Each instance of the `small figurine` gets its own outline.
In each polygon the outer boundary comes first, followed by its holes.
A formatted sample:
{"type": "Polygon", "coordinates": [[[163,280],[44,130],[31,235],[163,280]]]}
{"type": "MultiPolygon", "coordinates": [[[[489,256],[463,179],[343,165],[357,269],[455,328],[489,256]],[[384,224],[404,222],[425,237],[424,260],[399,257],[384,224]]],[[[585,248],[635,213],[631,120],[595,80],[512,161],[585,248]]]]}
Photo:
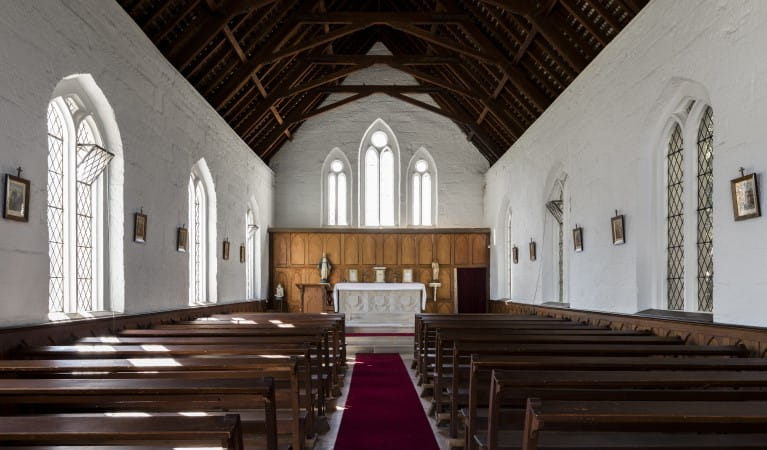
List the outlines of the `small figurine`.
{"type": "Polygon", "coordinates": [[[439,264],[436,260],[431,263],[432,269],[432,281],[436,283],[439,279],[439,264]]]}
{"type": "Polygon", "coordinates": [[[325,253],[323,253],[321,258],[317,266],[320,272],[320,276],[321,278],[320,283],[328,283],[329,274],[332,269],[332,266],[325,253]]]}
{"type": "Polygon", "coordinates": [[[275,291],[275,297],[280,299],[284,297],[284,289],[280,282],[277,284],[275,291]]]}

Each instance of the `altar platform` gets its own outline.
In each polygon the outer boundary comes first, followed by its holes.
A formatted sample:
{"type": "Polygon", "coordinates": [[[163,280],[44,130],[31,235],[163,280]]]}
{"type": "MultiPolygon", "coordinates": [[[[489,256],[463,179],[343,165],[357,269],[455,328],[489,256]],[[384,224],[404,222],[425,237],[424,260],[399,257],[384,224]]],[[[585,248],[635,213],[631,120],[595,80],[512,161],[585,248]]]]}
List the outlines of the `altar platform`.
{"type": "Polygon", "coordinates": [[[426,286],[421,283],[336,283],[333,292],[334,307],[335,311],[345,313],[347,326],[407,327],[413,328],[414,320],[414,315],[423,311],[426,305],[426,286]]]}

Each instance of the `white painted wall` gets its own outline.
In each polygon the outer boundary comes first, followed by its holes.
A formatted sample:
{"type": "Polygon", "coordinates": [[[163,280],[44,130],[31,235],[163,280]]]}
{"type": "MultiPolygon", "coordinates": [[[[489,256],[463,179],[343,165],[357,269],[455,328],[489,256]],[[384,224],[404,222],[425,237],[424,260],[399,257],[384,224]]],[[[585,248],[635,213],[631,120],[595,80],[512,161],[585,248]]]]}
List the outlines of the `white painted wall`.
{"type": "MultiPolygon", "coordinates": [[[[472,227],[483,226],[483,205],[484,175],[489,165],[487,161],[452,121],[436,114],[387,96],[377,94],[348,104],[306,121],[295,134],[269,162],[275,173],[275,225],[279,227],[317,227],[322,225],[322,205],[321,168],[329,152],[337,146],[346,155],[353,169],[353,198],[352,225],[358,225],[357,203],[358,157],[360,142],[369,126],[378,118],[383,119],[396,135],[400,148],[400,170],[402,174],[400,192],[400,222],[404,226],[407,219],[405,174],[413,154],[422,147],[426,148],[434,159],[437,167],[439,184],[437,226],[442,227],[472,227]]],[[[417,83],[411,76],[388,67],[376,65],[350,75],[343,83],[348,85],[373,84],[388,84],[413,85],[417,83]]],[[[380,43],[371,48],[370,54],[388,54],[388,50],[380,43]]],[[[412,96],[423,101],[432,102],[428,95],[412,96]]],[[[344,97],[339,95],[332,95],[327,103],[344,97]]]]}
{"type": "Polygon", "coordinates": [[[544,204],[552,179],[562,172],[568,173],[566,203],[569,213],[565,229],[567,299],[572,307],[631,313],[664,304],[662,281],[664,275],[662,178],[658,169],[663,160],[665,128],[672,112],[685,97],[709,100],[715,114],[714,225],[715,233],[714,318],[717,322],[767,326],[767,303],[763,299],[767,281],[764,269],[767,258],[767,218],[733,222],[729,180],[737,176],[739,166],[762,175],[767,169],[767,126],[767,57],[767,1],[653,0],[573,83],[488,173],[485,206],[486,223],[497,232],[492,251],[491,296],[497,299],[508,297],[502,225],[507,203],[513,211],[514,240],[520,247],[520,263],[513,266],[513,300],[535,303],[551,300],[542,296],[542,259],[532,264],[527,257],[527,244],[531,237],[540,243],[543,238],[544,204]],[[627,245],[612,246],[609,221],[616,209],[626,215],[627,245]],[[571,230],[577,223],[584,228],[584,253],[572,252],[571,230]]]}
{"type": "MultiPolygon", "coordinates": [[[[0,173],[14,172],[21,165],[32,184],[30,223],[19,223],[0,219],[0,325],[44,322],[47,314],[48,268],[46,213],[47,140],[46,109],[57,83],[66,76],[79,73],[91,74],[113,108],[122,142],[124,161],[124,240],[125,313],[133,313],[176,308],[187,305],[187,254],[175,252],[176,228],[187,222],[187,185],[192,164],[204,157],[214,178],[218,209],[218,302],[242,300],[245,293],[245,265],[239,263],[239,245],[245,240],[245,214],[250,201],[258,203],[258,219],[263,229],[271,225],[273,174],[182,76],[173,68],[116,2],[96,0],[47,0],[43,2],[5,1],[0,19],[0,114],[0,173]],[[132,214],[142,208],[148,216],[148,242],[144,245],[132,243],[132,214]],[[221,260],[221,241],[228,236],[232,245],[230,261],[221,260]]],[[[262,249],[267,249],[266,234],[262,233],[262,249]]],[[[267,274],[264,270],[261,286],[267,286],[267,274]]],[[[266,267],[266,250],[260,267],[266,267]]]]}

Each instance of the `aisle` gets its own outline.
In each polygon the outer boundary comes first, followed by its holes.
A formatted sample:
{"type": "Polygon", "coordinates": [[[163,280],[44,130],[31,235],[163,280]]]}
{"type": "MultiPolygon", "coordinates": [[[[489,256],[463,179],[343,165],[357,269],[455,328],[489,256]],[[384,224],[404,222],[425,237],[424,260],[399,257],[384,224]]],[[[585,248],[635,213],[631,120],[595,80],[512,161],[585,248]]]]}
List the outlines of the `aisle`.
{"type": "Polygon", "coordinates": [[[399,354],[383,354],[357,353],[349,392],[335,445],[335,450],[356,450],[401,449],[438,450],[438,446],[428,420],[423,410],[422,405],[399,354]]]}

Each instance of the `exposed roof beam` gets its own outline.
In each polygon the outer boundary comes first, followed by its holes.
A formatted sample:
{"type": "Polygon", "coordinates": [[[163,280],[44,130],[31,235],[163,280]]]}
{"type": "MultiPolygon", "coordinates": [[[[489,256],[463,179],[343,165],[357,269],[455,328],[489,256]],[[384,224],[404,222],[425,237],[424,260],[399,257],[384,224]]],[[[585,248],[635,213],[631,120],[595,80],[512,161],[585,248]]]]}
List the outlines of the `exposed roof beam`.
{"type": "Polygon", "coordinates": [[[602,46],[606,46],[609,41],[609,37],[600,29],[598,25],[593,22],[593,20],[586,16],[584,11],[576,6],[569,0],[561,0],[560,3],[577,21],[579,23],[588,30],[590,34],[594,36],[598,40],[602,46]]]}
{"type": "Polygon", "coordinates": [[[391,93],[431,93],[443,91],[442,89],[435,86],[409,85],[339,85],[337,86],[322,86],[315,89],[317,92],[338,93],[362,93],[369,92],[370,94],[377,93],[382,93],[386,94],[391,93]]]}
{"type": "Polygon", "coordinates": [[[384,25],[394,23],[427,24],[456,24],[463,20],[467,19],[466,14],[460,14],[421,12],[326,12],[315,14],[303,14],[296,17],[298,22],[304,24],[349,24],[363,22],[373,25],[384,25]]]}
{"type": "Polygon", "coordinates": [[[460,63],[460,58],[450,56],[410,55],[337,55],[304,56],[298,57],[303,61],[314,64],[337,65],[364,65],[381,64],[390,65],[394,64],[409,65],[430,65],[449,64],[460,63]]]}

